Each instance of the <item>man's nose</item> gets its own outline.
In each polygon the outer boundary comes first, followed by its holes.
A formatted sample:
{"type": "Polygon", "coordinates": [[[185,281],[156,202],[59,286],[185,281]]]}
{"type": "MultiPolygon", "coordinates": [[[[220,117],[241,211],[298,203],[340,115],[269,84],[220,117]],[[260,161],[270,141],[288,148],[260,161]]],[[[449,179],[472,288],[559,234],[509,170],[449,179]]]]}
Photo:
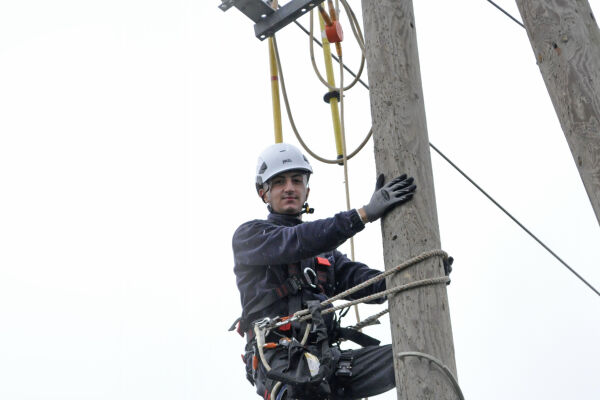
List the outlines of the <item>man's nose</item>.
{"type": "Polygon", "coordinates": [[[286,191],[290,191],[294,189],[294,186],[291,178],[287,178],[285,182],[284,189],[286,191]]]}

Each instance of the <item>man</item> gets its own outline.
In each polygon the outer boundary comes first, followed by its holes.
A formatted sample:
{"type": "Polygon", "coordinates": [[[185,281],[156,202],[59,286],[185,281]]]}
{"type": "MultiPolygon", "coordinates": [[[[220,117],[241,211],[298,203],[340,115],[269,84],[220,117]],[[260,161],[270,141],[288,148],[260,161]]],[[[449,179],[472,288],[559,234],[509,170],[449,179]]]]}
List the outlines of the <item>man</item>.
{"type": "MultiPolygon", "coordinates": [[[[304,155],[292,145],[281,143],[267,147],[259,157],[256,176],[256,190],[270,212],[266,220],[255,220],[242,224],[233,235],[234,268],[243,310],[238,329],[248,340],[244,357],[248,379],[256,385],[258,394],[268,400],[277,382],[283,383],[276,400],[284,398],[313,399],[354,399],[373,396],[395,387],[391,345],[379,346],[377,341],[354,330],[340,329],[338,321],[329,314],[321,316],[317,303],[344,291],[381,273],[361,263],[352,261],[335,249],[364,228],[366,223],[375,221],[394,208],[410,200],[416,189],[412,179],[403,175],[384,185],[383,174],[378,177],[375,191],[369,203],[362,208],[338,213],[334,217],[302,223],[301,214],[311,211],[306,203],[310,190],[307,184],[313,169],[304,155]],[[270,345],[264,348],[264,360],[257,361],[259,354],[253,323],[268,317],[284,317],[308,306],[311,310],[313,328],[305,345],[300,342],[306,331],[306,323],[295,323],[268,332],[266,340],[270,345]],[[350,339],[367,346],[357,350],[341,350],[338,345],[339,339],[350,339]]],[[[351,295],[347,299],[355,299],[384,290],[386,285],[383,280],[351,295]]]]}

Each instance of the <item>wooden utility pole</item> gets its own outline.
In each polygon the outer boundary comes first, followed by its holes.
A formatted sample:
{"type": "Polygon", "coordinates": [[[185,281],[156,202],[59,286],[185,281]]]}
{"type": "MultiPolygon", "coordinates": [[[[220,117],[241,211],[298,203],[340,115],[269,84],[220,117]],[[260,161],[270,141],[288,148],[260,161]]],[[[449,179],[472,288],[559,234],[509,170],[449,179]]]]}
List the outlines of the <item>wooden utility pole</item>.
{"type": "Polygon", "coordinates": [[[587,0],[516,0],[517,4],[529,37],[535,57],[586,190],[599,224],[600,222],[600,30],[587,0]]]}
{"type": "MultiPolygon", "coordinates": [[[[376,169],[390,179],[404,172],[416,178],[417,190],[413,200],[389,213],[382,221],[383,251],[386,269],[392,268],[406,260],[427,251],[441,248],[431,162],[421,82],[412,0],[362,0],[375,153],[376,169]]],[[[436,284],[402,292],[389,298],[390,315],[394,353],[413,351],[426,353],[439,359],[457,376],[446,285],[436,284]]],[[[399,358],[395,356],[395,367],[398,398],[414,400],[458,398],[450,381],[437,367],[424,359],[413,357],[399,358]]],[[[444,276],[443,261],[434,257],[390,278],[386,283],[390,287],[422,279],[444,276]]]]}

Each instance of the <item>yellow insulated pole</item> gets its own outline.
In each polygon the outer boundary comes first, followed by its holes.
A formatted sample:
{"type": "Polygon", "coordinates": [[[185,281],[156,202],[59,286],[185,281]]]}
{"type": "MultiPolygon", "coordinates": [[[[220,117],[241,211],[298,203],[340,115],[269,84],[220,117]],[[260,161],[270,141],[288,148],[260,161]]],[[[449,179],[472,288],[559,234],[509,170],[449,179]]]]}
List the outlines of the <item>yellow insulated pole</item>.
{"type": "MultiPolygon", "coordinates": [[[[333,68],[330,45],[325,34],[325,24],[321,15],[319,13],[319,19],[322,36],[323,51],[326,70],[327,81],[330,86],[335,87],[335,78],[333,68]]],[[[338,103],[338,99],[334,97],[331,97],[329,102],[331,110],[334,133],[337,153],[338,158],[343,158],[343,153],[340,117],[338,103]]]]}
{"type": "Polygon", "coordinates": [[[275,53],[273,38],[269,37],[268,41],[270,66],[271,82],[272,102],[274,129],[275,142],[280,143],[283,141],[282,136],[282,128],[281,111],[279,91],[279,86],[277,64],[275,53]]]}

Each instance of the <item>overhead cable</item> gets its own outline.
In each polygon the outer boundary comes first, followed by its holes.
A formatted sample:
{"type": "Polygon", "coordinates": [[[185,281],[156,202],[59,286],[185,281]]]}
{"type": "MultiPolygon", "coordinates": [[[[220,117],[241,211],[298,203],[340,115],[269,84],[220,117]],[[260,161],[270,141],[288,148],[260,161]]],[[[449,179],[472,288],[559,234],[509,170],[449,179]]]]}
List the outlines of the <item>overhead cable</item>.
{"type": "Polygon", "coordinates": [[[503,13],[523,28],[525,28],[524,24],[518,20],[509,13],[502,8],[494,2],[491,0],[487,0],[488,2],[494,6],[503,13]]]}
{"type": "Polygon", "coordinates": [[[434,145],[430,143],[430,146],[465,178],[500,209],[520,227],[535,240],[579,279],[598,295],[600,296],[600,292],[595,288],[555,253],[511,214],[504,208],[465,173],[438,149],[434,145]]]}

